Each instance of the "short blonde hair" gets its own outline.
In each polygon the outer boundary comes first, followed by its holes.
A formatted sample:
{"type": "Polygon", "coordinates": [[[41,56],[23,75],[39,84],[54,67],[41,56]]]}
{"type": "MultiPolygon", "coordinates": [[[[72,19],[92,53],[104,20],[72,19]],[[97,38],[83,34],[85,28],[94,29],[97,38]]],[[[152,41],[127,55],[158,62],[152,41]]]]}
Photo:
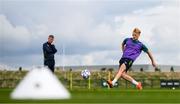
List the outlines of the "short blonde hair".
{"type": "Polygon", "coordinates": [[[134,28],[133,32],[140,34],[141,34],[141,30],[138,28],[134,28]]]}

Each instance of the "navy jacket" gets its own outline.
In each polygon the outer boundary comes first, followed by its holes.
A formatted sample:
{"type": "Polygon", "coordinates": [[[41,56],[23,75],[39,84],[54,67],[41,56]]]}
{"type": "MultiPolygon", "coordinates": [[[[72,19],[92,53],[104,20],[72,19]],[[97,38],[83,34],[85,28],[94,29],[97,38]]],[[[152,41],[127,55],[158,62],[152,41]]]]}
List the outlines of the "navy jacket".
{"type": "Polygon", "coordinates": [[[47,42],[43,44],[43,49],[44,57],[44,61],[49,61],[54,60],[54,55],[57,51],[57,48],[56,50],[55,45],[52,45],[47,42]]]}

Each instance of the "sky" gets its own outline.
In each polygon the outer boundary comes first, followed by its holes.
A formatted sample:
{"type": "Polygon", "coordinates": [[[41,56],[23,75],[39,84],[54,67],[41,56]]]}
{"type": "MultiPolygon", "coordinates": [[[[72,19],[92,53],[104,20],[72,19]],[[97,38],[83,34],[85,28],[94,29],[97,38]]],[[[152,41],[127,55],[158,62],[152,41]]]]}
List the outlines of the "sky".
{"type": "MultiPolygon", "coordinates": [[[[23,67],[27,67],[43,65],[42,44],[47,41],[48,34],[53,34],[55,37],[55,45],[58,51],[55,56],[57,66],[68,65],[117,65],[122,55],[122,51],[120,45],[125,38],[131,37],[133,28],[137,27],[141,29],[142,32],[139,40],[144,43],[153,54],[154,57],[157,64],[166,65],[180,65],[180,45],[179,47],[180,39],[180,0],[0,0],[0,66],[23,67]]],[[[152,64],[146,53],[142,52],[139,58],[135,62],[135,64],[152,64]]]]}

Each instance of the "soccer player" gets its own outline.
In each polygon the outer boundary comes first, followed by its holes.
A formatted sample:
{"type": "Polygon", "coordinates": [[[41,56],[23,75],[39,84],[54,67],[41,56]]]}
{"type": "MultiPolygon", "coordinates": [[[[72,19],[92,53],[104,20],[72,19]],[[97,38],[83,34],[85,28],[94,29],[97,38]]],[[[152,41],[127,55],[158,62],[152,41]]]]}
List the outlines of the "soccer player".
{"type": "Polygon", "coordinates": [[[119,62],[119,69],[115,77],[112,81],[110,80],[107,81],[108,84],[110,88],[112,88],[116,82],[117,82],[120,77],[124,78],[124,79],[129,81],[136,85],[137,89],[142,90],[142,87],[141,82],[138,82],[129,75],[127,73],[128,69],[132,66],[133,63],[136,59],[141,53],[143,51],[148,54],[149,57],[153,66],[153,67],[157,67],[153,57],[151,53],[147,47],[142,43],[138,40],[140,36],[141,32],[140,29],[136,28],[133,30],[132,37],[133,38],[127,38],[123,41],[122,45],[122,49],[123,53],[122,57],[119,62]]]}
{"type": "Polygon", "coordinates": [[[50,69],[53,73],[54,71],[55,62],[54,55],[57,51],[57,48],[56,50],[54,43],[53,45],[54,37],[53,35],[49,35],[48,40],[48,41],[43,44],[43,48],[44,60],[44,66],[48,66],[49,70],[50,69]]]}

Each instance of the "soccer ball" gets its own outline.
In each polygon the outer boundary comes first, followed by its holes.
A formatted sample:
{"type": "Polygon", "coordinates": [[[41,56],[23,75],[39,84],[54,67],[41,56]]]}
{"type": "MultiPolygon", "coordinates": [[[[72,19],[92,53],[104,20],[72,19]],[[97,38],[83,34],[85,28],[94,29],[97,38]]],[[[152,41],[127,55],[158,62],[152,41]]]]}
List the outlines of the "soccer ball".
{"type": "Polygon", "coordinates": [[[81,75],[84,79],[88,79],[91,74],[89,70],[86,69],[81,71],[81,75]]]}

